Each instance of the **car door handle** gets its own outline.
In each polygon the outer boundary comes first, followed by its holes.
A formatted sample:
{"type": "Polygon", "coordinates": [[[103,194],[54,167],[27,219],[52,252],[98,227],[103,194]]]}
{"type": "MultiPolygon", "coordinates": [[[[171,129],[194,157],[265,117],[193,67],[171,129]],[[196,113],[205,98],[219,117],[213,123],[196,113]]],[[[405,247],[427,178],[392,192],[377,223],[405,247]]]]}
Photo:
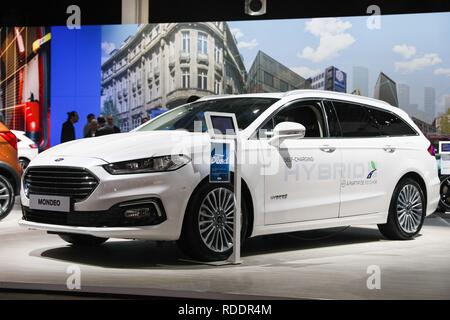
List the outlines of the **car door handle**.
{"type": "Polygon", "coordinates": [[[388,146],[383,147],[383,150],[389,153],[394,153],[396,149],[395,147],[391,146],[388,145],[388,146]]]}
{"type": "Polygon", "coordinates": [[[331,153],[335,151],[336,149],[337,148],[330,146],[326,145],[321,147],[320,146],[320,150],[327,153],[331,153]]]}

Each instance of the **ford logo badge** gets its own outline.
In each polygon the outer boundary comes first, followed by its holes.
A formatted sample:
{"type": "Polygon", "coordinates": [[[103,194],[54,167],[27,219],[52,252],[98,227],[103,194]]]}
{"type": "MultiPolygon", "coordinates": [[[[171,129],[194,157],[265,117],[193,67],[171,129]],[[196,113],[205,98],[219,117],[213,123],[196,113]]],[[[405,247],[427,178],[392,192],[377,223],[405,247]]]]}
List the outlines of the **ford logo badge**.
{"type": "Polygon", "coordinates": [[[53,161],[58,162],[60,162],[64,160],[64,158],[57,158],[53,161]]]}

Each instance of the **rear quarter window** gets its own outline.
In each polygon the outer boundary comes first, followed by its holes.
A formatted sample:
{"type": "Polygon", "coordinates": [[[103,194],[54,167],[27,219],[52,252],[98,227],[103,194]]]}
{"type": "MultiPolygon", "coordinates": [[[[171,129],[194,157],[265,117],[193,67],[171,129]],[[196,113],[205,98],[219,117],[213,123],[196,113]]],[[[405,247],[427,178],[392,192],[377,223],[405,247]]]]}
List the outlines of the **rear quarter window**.
{"type": "Polygon", "coordinates": [[[380,134],[384,136],[400,136],[417,135],[414,129],[401,118],[393,113],[383,111],[375,109],[370,109],[370,111],[379,124],[380,134]]]}

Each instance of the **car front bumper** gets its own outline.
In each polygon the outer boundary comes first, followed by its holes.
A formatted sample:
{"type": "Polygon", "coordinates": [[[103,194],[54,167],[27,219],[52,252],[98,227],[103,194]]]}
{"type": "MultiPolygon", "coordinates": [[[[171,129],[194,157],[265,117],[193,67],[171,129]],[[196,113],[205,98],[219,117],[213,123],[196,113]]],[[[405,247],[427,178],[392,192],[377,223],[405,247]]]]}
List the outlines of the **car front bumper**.
{"type": "Polygon", "coordinates": [[[427,209],[426,214],[427,216],[435,212],[437,209],[439,205],[440,197],[440,179],[436,176],[434,177],[430,177],[429,181],[427,184],[427,209]]]}
{"type": "Polygon", "coordinates": [[[140,239],[168,241],[177,240],[179,237],[173,237],[171,225],[163,223],[161,225],[140,227],[113,227],[109,228],[107,227],[103,228],[91,227],[77,227],[71,226],[53,225],[27,221],[23,219],[19,221],[19,225],[33,230],[42,230],[54,233],[58,233],[81,234],[104,238],[140,239]]]}
{"type": "MultiPolygon", "coordinates": [[[[119,175],[110,175],[102,166],[107,163],[100,159],[83,159],[83,161],[76,157],[64,157],[64,164],[57,166],[78,167],[80,163],[97,177],[99,182],[94,191],[85,199],[79,202],[74,202],[71,213],[64,213],[29,210],[29,198],[24,195],[23,187],[21,191],[21,201],[24,212],[32,212],[34,216],[43,215],[56,215],[55,220],[51,222],[44,220],[27,218],[26,213],[20,222],[21,226],[58,233],[67,233],[86,234],[99,237],[156,240],[177,240],[180,235],[185,211],[196,181],[200,179],[200,175],[195,173],[190,163],[175,171],[158,173],[119,175]],[[125,203],[136,202],[144,199],[156,199],[164,212],[164,218],[153,225],[135,225],[124,223],[112,223],[117,220],[117,207],[125,203]],[[93,216],[94,223],[87,223],[84,221],[91,221],[88,216],[93,216]],[[57,214],[69,216],[66,218],[58,217],[57,214]],[[106,216],[111,215],[111,220],[106,216]],[[58,219],[64,222],[58,223],[58,219]]],[[[31,167],[48,166],[49,161],[41,161],[37,163],[33,163],[31,167]]]]}

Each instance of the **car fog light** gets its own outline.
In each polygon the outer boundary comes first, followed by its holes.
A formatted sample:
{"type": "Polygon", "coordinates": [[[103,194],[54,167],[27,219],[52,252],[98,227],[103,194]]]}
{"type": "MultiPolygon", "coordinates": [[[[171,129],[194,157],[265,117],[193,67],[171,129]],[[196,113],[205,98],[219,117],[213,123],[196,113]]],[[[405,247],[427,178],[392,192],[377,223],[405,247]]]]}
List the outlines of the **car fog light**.
{"type": "Polygon", "coordinates": [[[27,182],[25,182],[23,186],[24,187],[23,191],[24,189],[24,193],[27,198],[29,197],[29,183],[27,182]]]}
{"type": "Polygon", "coordinates": [[[124,213],[125,218],[134,218],[138,219],[141,218],[148,217],[151,215],[151,211],[150,208],[138,208],[134,209],[129,209],[124,212],[124,213]]]}

